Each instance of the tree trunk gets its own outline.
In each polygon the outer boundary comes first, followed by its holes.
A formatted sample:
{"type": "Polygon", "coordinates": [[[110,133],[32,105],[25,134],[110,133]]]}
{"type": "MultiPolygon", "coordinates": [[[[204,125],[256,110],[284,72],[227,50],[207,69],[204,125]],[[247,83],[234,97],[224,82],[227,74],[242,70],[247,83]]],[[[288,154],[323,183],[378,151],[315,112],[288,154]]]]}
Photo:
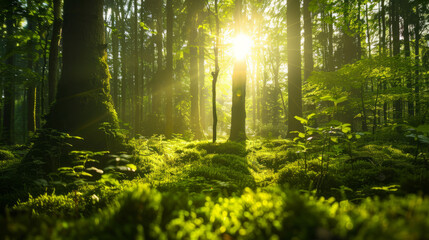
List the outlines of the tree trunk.
{"type": "Polygon", "coordinates": [[[214,144],[215,143],[217,138],[217,121],[216,98],[216,85],[219,72],[218,53],[220,26],[218,14],[218,0],[215,0],[215,8],[216,28],[216,32],[215,39],[216,37],[214,49],[215,61],[215,71],[211,73],[213,78],[212,85],[212,104],[213,124],[212,140],[214,144]]]}
{"type": "Polygon", "coordinates": [[[200,118],[201,126],[203,130],[206,129],[206,117],[205,113],[206,99],[205,97],[206,95],[204,86],[205,78],[205,36],[204,29],[200,27],[199,32],[199,84],[199,94],[200,114],[200,118]]]}
{"type": "Polygon", "coordinates": [[[134,19],[133,23],[134,27],[134,51],[133,55],[134,59],[133,61],[134,73],[133,98],[133,108],[134,112],[133,112],[134,134],[141,133],[141,121],[140,117],[141,113],[140,111],[141,107],[140,82],[139,67],[140,69],[139,58],[139,33],[138,29],[139,29],[138,7],[137,0],[134,0],[134,19]]]}
{"type": "MultiPolygon", "coordinates": [[[[246,58],[244,57],[241,59],[235,59],[233,70],[232,83],[232,98],[231,121],[231,125],[230,136],[229,140],[234,141],[245,141],[246,139],[245,125],[246,113],[245,108],[246,86],[246,69],[247,71],[246,58]]],[[[234,17],[235,19],[235,32],[237,36],[241,31],[240,27],[242,22],[242,0],[236,0],[235,13],[234,17]]]]}
{"type": "MultiPolygon", "coordinates": [[[[410,57],[410,44],[409,23],[409,18],[410,14],[409,12],[410,10],[408,4],[410,3],[407,1],[401,1],[401,8],[404,21],[403,31],[404,43],[404,51],[405,57],[407,61],[411,60],[410,57]]],[[[408,112],[408,118],[410,118],[414,117],[414,106],[413,85],[413,81],[411,70],[412,69],[409,69],[406,75],[407,81],[406,85],[410,94],[407,100],[408,112]]],[[[411,68],[411,64],[410,67],[411,68]]]]}
{"type": "Polygon", "coordinates": [[[414,50],[415,50],[415,79],[415,97],[416,107],[415,111],[416,117],[420,115],[421,106],[420,101],[420,51],[419,44],[421,36],[420,35],[420,12],[419,5],[417,5],[416,15],[414,24],[415,44],[414,50]]]}
{"type": "Polygon", "coordinates": [[[313,70],[313,66],[314,64],[313,60],[312,31],[312,15],[309,9],[309,5],[311,1],[312,0],[304,0],[303,12],[304,26],[304,81],[306,81],[310,75],[313,70]]]}
{"type": "Polygon", "coordinates": [[[55,99],[57,88],[58,59],[59,47],[61,34],[61,30],[62,22],[61,14],[62,0],[53,0],[53,10],[54,18],[52,34],[51,43],[50,41],[49,64],[48,84],[49,88],[48,97],[49,104],[52,104],[55,99]]]}
{"type": "Polygon", "coordinates": [[[107,122],[111,128],[118,128],[117,116],[113,106],[110,94],[109,77],[105,39],[103,12],[103,0],[65,0],[64,5],[63,48],[63,61],[62,76],[58,84],[58,90],[56,99],[47,118],[46,127],[51,128],[74,135],[84,137],[84,143],[75,146],[76,148],[96,151],[109,149],[113,147],[109,138],[105,131],[99,129],[103,123],[107,122]]]}
{"type": "MultiPolygon", "coordinates": [[[[31,136],[36,130],[36,95],[37,91],[35,79],[31,79],[28,87],[26,91],[27,99],[26,97],[27,103],[27,110],[25,114],[27,115],[27,132],[24,137],[31,136]]],[[[34,39],[30,39],[28,43],[27,42],[28,50],[27,48],[28,54],[28,59],[27,66],[30,70],[34,71],[34,64],[35,58],[33,53],[35,45],[34,39]]],[[[35,16],[28,16],[28,30],[32,32],[35,30],[36,23],[34,17],[35,16]]],[[[33,7],[31,0],[27,0],[27,8],[30,12],[33,7]]]]}
{"type": "MultiPolygon", "coordinates": [[[[399,1],[397,0],[391,0],[391,13],[392,35],[393,41],[392,39],[393,47],[393,56],[398,57],[399,57],[400,53],[400,48],[399,27],[399,1]]],[[[399,121],[403,120],[402,119],[402,99],[398,99],[393,101],[393,116],[394,120],[399,121]]],[[[397,81],[393,84],[393,88],[399,85],[401,85],[401,79],[399,78],[394,81],[397,81]]]]}
{"type": "Polygon", "coordinates": [[[156,28],[157,34],[154,36],[155,40],[157,57],[156,58],[156,63],[157,67],[156,73],[152,81],[152,105],[151,122],[153,130],[155,134],[159,134],[163,133],[162,129],[161,118],[161,99],[162,87],[164,83],[165,72],[163,68],[163,56],[162,52],[163,48],[163,40],[162,36],[163,28],[163,17],[162,12],[163,0],[159,0],[155,2],[155,9],[153,9],[153,15],[156,19],[156,28]]]}
{"type": "Polygon", "coordinates": [[[174,19],[173,0],[167,0],[166,11],[167,9],[167,37],[166,42],[167,40],[166,47],[167,52],[166,67],[167,74],[166,95],[166,124],[165,133],[167,138],[171,138],[173,131],[173,23],[174,19]]]}
{"type": "Polygon", "coordinates": [[[189,3],[189,22],[190,20],[189,29],[189,38],[188,42],[190,51],[190,65],[189,69],[190,79],[190,84],[191,106],[191,128],[195,139],[202,139],[202,132],[200,122],[199,94],[198,69],[198,44],[197,40],[198,36],[197,29],[197,24],[196,20],[197,16],[198,2],[196,1],[189,3]]]}
{"type": "Polygon", "coordinates": [[[293,131],[298,131],[303,132],[303,126],[294,116],[302,117],[302,91],[301,70],[300,31],[300,0],[287,0],[287,39],[288,69],[288,122],[289,126],[288,131],[288,136],[290,137],[294,136],[293,131]]]}
{"type": "MultiPolygon", "coordinates": [[[[1,140],[3,144],[8,144],[8,145],[13,143],[13,131],[14,113],[15,91],[15,80],[12,76],[15,74],[13,72],[9,72],[6,77],[3,85],[4,89],[3,96],[4,94],[3,120],[1,140]]],[[[12,70],[15,63],[15,58],[13,53],[15,45],[15,41],[13,40],[14,30],[15,25],[13,17],[14,13],[14,6],[16,3],[15,1],[11,1],[8,6],[6,14],[6,25],[7,37],[5,50],[5,56],[7,56],[5,62],[9,67],[8,68],[9,71],[14,71],[12,70]]]]}
{"type": "MultiPolygon", "coordinates": [[[[112,50],[113,66],[112,78],[110,82],[111,84],[111,91],[112,95],[113,103],[116,109],[116,111],[118,111],[120,106],[119,97],[119,43],[119,36],[118,31],[117,29],[112,31],[112,50]]],[[[112,9],[112,25],[114,28],[118,28],[118,20],[119,16],[116,5],[114,5],[114,9],[112,9]]]]}

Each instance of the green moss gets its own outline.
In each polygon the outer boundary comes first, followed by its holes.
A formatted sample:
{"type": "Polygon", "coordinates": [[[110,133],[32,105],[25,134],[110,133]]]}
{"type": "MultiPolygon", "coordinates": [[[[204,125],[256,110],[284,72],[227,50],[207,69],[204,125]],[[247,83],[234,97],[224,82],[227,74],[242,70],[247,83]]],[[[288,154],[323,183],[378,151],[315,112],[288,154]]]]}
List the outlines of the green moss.
{"type": "Polygon", "coordinates": [[[247,152],[244,144],[234,142],[214,143],[202,143],[196,144],[196,148],[199,150],[204,150],[209,154],[232,154],[237,155],[243,157],[247,155],[247,152]]]}
{"type": "Polygon", "coordinates": [[[7,150],[0,149],[0,161],[11,160],[15,158],[14,154],[11,152],[7,150]]]}

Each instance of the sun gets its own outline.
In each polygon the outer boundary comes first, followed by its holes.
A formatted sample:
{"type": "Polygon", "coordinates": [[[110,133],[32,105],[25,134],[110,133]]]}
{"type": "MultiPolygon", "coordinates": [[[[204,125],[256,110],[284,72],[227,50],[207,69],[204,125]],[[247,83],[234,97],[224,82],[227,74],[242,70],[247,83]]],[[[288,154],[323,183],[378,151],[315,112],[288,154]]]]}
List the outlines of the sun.
{"type": "Polygon", "coordinates": [[[232,41],[233,45],[233,53],[235,58],[239,60],[241,60],[243,59],[250,53],[253,43],[251,38],[245,34],[243,34],[241,33],[234,37],[232,41]]]}

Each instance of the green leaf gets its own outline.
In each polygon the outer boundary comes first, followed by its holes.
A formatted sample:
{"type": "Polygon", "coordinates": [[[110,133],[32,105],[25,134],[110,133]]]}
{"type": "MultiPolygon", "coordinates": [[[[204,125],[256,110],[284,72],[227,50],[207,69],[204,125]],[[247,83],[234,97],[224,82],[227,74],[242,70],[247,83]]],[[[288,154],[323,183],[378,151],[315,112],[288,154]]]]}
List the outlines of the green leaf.
{"type": "Polygon", "coordinates": [[[304,125],[308,123],[308,120],[298,116],[293,117],[298,120],[299,122],[300,120],[300,123],[304,125]]]}
{"type": "Polygon", "coordinates": [[[139,25],[145,30],[149,30],[149,28],[144,22],[140,22],[139,25]]]}
{"type": "Polygon", "coordinates": [[[79,166],[75,166],[72,168],[76,171],[83,171],[85,169],[84,165],[77,165],[79,166]]]}
{"type": "Polygon", "coordinates": [[[309,120],[317,114],[314,113],[312,113],[307,116],[307,120],[309,120]]]}
{"type": "Polygon", "coordinates": [[[84,172],[81,172],[77,175],[82,176],[92,177],[93,175],[89,173],[82,171],[84,172]]]}
{"type": "Polygon", "coordinates": [[[300,132],[301,133],[298,133],[299,138],[305,138],[305,134],[300,132]]]}

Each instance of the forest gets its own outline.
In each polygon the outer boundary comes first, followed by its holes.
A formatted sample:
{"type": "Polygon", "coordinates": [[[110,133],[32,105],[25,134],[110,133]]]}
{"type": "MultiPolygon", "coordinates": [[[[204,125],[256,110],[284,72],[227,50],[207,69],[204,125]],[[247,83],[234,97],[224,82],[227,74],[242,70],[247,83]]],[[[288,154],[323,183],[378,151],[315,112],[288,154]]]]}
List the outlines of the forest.
{"type": "Polygon", "coordinates": [[[424,0],[80,0],[0,0],[0,239],[294,239],[363,239],[429,239],[429,2],[424,0]]]}

